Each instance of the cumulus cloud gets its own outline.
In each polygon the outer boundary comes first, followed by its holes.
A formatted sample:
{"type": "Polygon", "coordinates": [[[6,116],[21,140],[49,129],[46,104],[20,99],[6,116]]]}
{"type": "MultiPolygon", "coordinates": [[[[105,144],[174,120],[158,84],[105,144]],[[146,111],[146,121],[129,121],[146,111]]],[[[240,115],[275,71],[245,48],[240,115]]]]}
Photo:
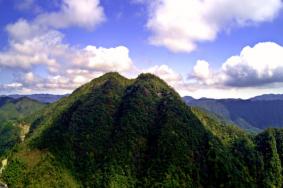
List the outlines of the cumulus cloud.
{"type": "Polygon", "coordinates": [[[193,69],[193,75],[197,78],[201,80],[207,80],[211,75],[211,71],[209,67],[209,63],[207,61],[203,60],[198,60],[196,64],[193,69]]]}
{"type": "Polygon", "coordinates": [[[0,52],[0,66],[3,67],[13,68],[20,69],[30,69],[36,65],[45,65],[49,67],[49,71],[54,71],[59,68],[58,57],[62,56],[66,51],[69,48],[68,45],[62,43],[63,38],[63,34],[58,31],[54,30],[41,30],[36,26],[27,22],[26,20],[21,19],[14,24],[7,25],[7,30],[10,37],[8,49],[0,52]]]}
{"type": "Polygon", "coordinates": [[[44,29],[38,25],[29,23],[27,20],[23,19],[19,19],[17,22],[10,24],[9,23],[6,27],[6,31],[8,32],[10,39],[14,40],[15,41],[21,41],[33,38],[33,37],[44,33],[45,31],[45,29],[44,29]]]}
{"type": "Polygon", "coordinates": [[[0,84],[0,93],[38,93],[45,92],[68,93],[72,91],[82,85],[97,77],[101,76],[104,72],[93,71],[78,69],[67,69],[67,70],[59,74],[50,75],[52,74],[48,74],[46,78],[39,74],[32,72],[19,72],[17,76],[13,82],[5,84],[0,84]]]}
{"type": "Polygon", "coordinates": [[[243,48],[239,55],[236,55],[229,58],[223,63],[220,69],[214,71],[210,69],[208,62],[200,61],[195,65],[194,70],[190,77],[195,79],[200,83],[207,85],[216,85],[230,87],[245,87],[262,86],[268,84],[272,84],[276,83],[283,82],[283,47],[273,42],[263,42],[257,44],[253,47],[247,46],[243,48]]]}
{"type": "Polygon", "coordinates": [[[226,85],[237,86],[254,86],[265,84],[277,82],[283,82],[283,47],[275,43],[271,42],[265,42],[263,43],[259,43],[252,47],[248,46],[242,49],[240,55],[231,57],[223,64],[222,69],[223,74],[226,76],[225,81],[226,85]]]}
{"type": "Polygon", "coordinates": [[[224,98],[228,98],[232,97],[237,98],[249,98],[254,96],[272,92],[275,93],[282,93],[283,79],[283,47],[273,42],[262,42],[252,46],[247,46],[243,48],[239,54],[231,57],[226,60],[219,69],[215,69],[211,68],[209,62],[202,60],[198,60],[187,78],[184,77],[167,65],[158,65],[142,71],[143,72],[150,72],[162,78],[182,95],[189,95],[197,98],[201,97],[224,98]]]}
{"type": "Polygon", "coordinates": [[[90,45],[86,47],[85,47],[78,56],[74,59],[75,64],[82,68],[83,67],[87,69],[100,71],[105,72],[112,71],[116,71],[120,72],[127,71],[131,70],[133,68],[133,64],[131,59],[129,56],[129,50],[128,48],[124,46],[120,46],[112,48],[105,48],[101,47],[97,48],[98,47],[90,45]]]}
{"type": "MultiPolygon", "coordinates": [[[[71,91],[79,86],[104,73],[110,71],[127,72],[134,68],[132,60],[129,53],[129,49],[122,45],[110,48],[106,48],[90,45],[83,47],[74,46],[69,44],[64,41],[64,35],[59,29],[75,26],[90,29],[94,28],[106,19],[99,0],[62,0],[58,5],[59,10],[52,12],[41,12],[32,20],[28,21],[22,18],[17,21],[6,26],[6,30],[9,36],[8,46],[2,51],[0,51],[0,69],[9,69],[13,71],[14,79],[10,84],[0,84],[1,92],[10,91],[20,92],[39,91],[71,91]]],[[[25,9],[36,5],[35,0],[24,0],[18,9],[25,9]]]]}
{"type": "Polygon", "coordinates": [[[190,52],[196,49],[198,42],[209,41],[213,41],[219,33],[229,28],[246,26],[273,20],[277,15],[281,9],[283,4],[281,0],[248,0],[250,1],[242,0],[211,0],[207,1],[201,0],[155,0],[150,2],[149,11],[150,12],[149,19],[147,23],[147,27],[153,34],[150,40],[151,43],[158,46],[163,46],[174,52],[190,52]]]}
{"type": "Polygon", "coordinates": [[[144,72],[148,72],[156,75],[163,79],[169,83],[172,83],[170,84],[175,85],[177,83],[182,82],[183,79],[181,75],[176,72],[171,68],[167,65],[157,65],[152,67],[151,67],[144,72]]]}
{"type": "Polygon", "coordinates": [[[41,14],[35,19],[35,23],[45,26],[50,26],[56,28],[64,28],[72,26],[77,26],[87,28],[93,28],[105,20],[105,17],[103,9],[100,5],[100,1],[98,0],[63,0],[63,3],[62,3],[59,11],[54,12],[50,12],[41,14]]]}
{"type": "Polygon", "coordinates": [[[154,66],[142,71],[142,72],[146,72],[154,74],[162,79],[167,82],[167,83],[181,94],[185,94],[193,90],[193,87],[191,87],[191,84],[185,82],[185,81],[182,75],[178,73],[170,67],[168,65],[162,64],[164,65],[158,65],[154,66]]]}
{"type": "Polygon", "coordinates": [[[47,27],[41,27],[34,22],[30,22],[20,18],[16,23],[7,25],[6,29],[9,35],[9,46],[4,51],[0,51],[0,68],[4,68],[12,69],[15,74],[15,83],[21,83],[22,85],[17,87],[13,87],[9,85],[1,85],[1,91],[7,91],[14,90],[18,92],[21,91],[31,89],[35,91],[58,90],[70,91],[98,76],[106,72],[111,71],[125,72],[132,70],[134,66],[127,47],[121,46],[110,48],[97,47],[92,44],[82,48],[70,45],[64,42],[64,34],[57,30],[47,27]],[[40,76],[34,73],[37,68],[44,72],[44,76],[40,76]]]}

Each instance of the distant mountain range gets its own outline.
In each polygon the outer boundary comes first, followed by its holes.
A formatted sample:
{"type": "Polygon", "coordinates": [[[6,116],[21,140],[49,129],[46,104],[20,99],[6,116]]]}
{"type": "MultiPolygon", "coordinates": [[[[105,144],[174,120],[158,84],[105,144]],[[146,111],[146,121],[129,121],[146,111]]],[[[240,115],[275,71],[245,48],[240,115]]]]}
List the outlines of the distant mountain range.
{"type": "Polygon", "coordinates": [[[279,100],[283,100],[283,94],[264,94],[266,95],[262,95],[251,98],[250,100],[257,101],[259,100],[264,101],[268,101],[279,100]]]}
{"type": "Polygon", "coordinates": [[[199,107],[217,116],[222,119],[235,124],[242,128],[252,131],[259,131],[270,127],[274,127],[283,128],[283,95],[268,94],[259,96],[249,99],[245,100],[239,99],[211,99],[207,98],[195,99],[189,96],[183,97],[183,99],[188,105],[192,106],[199,107]]]}
{"type": "Polygon", "coordinates": [[[45,94],[39,94],[23,95],[15,94],[13,95],[8,95],[5,97],[9,97],[14,99],[18,99],[24,97],[25,97],[38,101],[42,103],[53,103],[57,101],[63,97],[67,96],[69,94],[61,95],[45,94]]]}

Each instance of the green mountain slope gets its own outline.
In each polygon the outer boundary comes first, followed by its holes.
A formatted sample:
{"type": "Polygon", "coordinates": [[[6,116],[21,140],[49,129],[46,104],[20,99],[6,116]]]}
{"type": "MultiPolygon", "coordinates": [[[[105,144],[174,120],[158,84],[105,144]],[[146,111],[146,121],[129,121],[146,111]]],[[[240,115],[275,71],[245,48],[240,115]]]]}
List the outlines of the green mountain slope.
{"type": "Polygon", "coordinates": [[[21,133],[23,130],[24,126],[18,126],[17,122],[24,118],[26,116],[30,115],[34,112],[36,112],[42,109],[45,105],[42,104],[36,101],[26,98],[13,99],[8,97],[0,97],[0,156],[8,149],[15,145],[16,143],[20,141],[21,137],[21,133]]]}
{"type": "Polygon", "coordinates": [[[10,98],[0,106],[0,122],[9,120],[13,120],[20,119],[30,114],[43,108],[45,105],[41,103],[31,99],[24,97],[23,98],[15,99],[10,99],[10,98]]]}
{"type": "Polygon", "coordinates": [[[40,113],[24,120],[30,123],[31,127],[28,139],[16,147],[7,155],[8,165],[3,172],[1,179],[11,187],[238,187],[280,187],[282,183],[281,165],[282,153],[281,148],[283,135],[281,130],[270,129],[256,136],[250,135],[235,127],[224,125],[219,121],[196,109],[188,107],[177,93],[162,80],[150,74],[141,74],[136,80],[129,80],[116,73],[108,73],[79,88],[72,94],[51,105],[40,113]]]}

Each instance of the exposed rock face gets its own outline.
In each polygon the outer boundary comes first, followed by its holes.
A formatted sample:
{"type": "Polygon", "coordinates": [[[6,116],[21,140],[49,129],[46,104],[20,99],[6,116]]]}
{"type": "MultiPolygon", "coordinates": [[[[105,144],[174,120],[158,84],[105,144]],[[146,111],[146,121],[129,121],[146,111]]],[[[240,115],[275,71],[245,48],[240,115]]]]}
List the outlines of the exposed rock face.
{"type": "MultiPolygon", "coordinates": [[[[8,159],[3,159],[5,160],[2,160],[0,171],[0,174],[2,174],[3,170],[4,170],[8,163],[8,159]]],[[[1,186],[1,182],[0,184],[1,186]]]]}

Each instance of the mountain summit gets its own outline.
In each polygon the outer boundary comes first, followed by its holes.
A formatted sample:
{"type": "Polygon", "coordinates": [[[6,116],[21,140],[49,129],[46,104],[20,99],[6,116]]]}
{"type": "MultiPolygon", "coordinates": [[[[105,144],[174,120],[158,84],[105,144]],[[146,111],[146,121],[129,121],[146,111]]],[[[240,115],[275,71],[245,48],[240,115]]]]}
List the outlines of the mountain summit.
{"type": "Polygon", "coordinates": [[[27,139],[16,147],[5,157],[8,158],[8,165],[3,172],[2,179],[11,187],[249,187],[281,187],[281,177],[282,146],[283,131],[271,129],[257,136],[249,135],[233,126],[224,125],[202,112],[187,106],[176,92],[162,80],[152,74],[141,74],[137,79],[129,80],[116,73],[108,73],[76,89],[72,94],[49,106],[39,114],[26,120],[31,126],[27,139]]]}

